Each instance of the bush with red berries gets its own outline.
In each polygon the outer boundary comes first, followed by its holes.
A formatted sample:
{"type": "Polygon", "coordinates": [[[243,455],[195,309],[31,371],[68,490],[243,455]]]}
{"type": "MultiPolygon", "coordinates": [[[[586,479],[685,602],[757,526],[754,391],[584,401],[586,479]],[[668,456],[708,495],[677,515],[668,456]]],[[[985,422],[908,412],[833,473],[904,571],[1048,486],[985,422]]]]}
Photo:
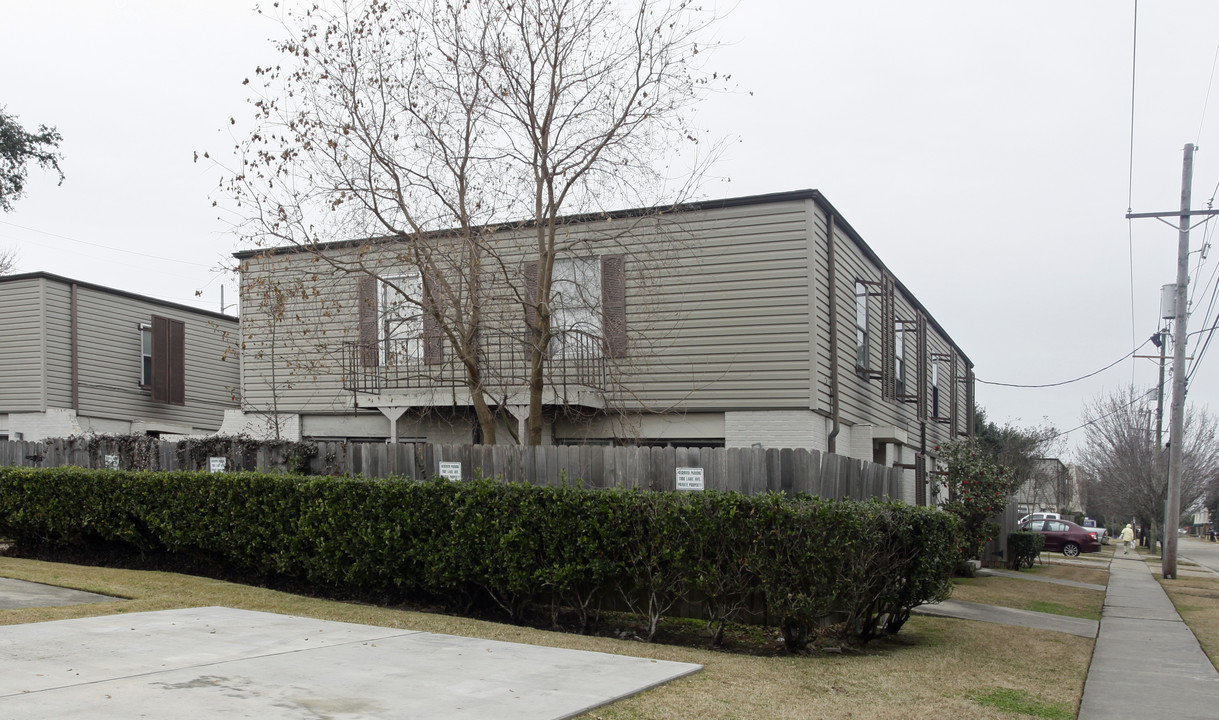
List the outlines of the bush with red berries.
{"type": "Polygon", "coordinates": [[[1003,511],[1014,488],[1014,474],[1012,469],[999,463],[991,456],[983,451],[975,437],[937,446],[939,474],[933,475],[933,483],[939,494],[947,493],[940,505],[942,509],[958,517],[960,521],[958,548],[962,560],[980,559],[987,541],[997,538],[1001,526],[992,519],[1003,511]]]}

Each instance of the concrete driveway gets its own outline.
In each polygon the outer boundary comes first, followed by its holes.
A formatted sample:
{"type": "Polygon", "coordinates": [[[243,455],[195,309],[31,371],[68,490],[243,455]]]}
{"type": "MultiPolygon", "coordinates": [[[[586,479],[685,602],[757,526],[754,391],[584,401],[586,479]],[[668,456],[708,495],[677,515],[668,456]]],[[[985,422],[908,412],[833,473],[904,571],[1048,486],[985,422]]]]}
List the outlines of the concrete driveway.
{"type": "Polygon", "coordinates": [[[532,720],[567,718],[702,669],[697,665],[443,635],[216,607],[208,607],[88,618],[0,627],[0,653],[5,660],[0,680],[0,717],[33,720],[57,718],[164,719],[243,718],[309,720],[332,719],[485,718],[532,720]]]}

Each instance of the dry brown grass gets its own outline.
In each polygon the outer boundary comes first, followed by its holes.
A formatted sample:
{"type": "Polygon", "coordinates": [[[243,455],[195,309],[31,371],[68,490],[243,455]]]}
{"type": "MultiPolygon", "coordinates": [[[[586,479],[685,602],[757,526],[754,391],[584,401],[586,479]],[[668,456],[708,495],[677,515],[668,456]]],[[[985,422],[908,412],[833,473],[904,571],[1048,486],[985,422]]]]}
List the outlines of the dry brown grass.
{"type": "Polygon", "coordinates": [[[1023,570],[1022,573],[1028,573],[1038,577],[1067,580],[1093,584],[1103,586],[1107,586],[1109,579],[1109,574],[1108,570],[1093,568],[1072,566],[1064,564],[1050,564],[1035,567],[1031,570],[1023,570]]]}
{"type": "MultiPolygon", "coordinates": [[[[706,670],[584,715],[585,720],[665,720],[841,718],[1013,718],[1012,714],[977,704],[966,694],[1007,687],[1074,713],[1080,699],[1093,644],[1091,640],[1058,633],[959,620],[925,617],[913,617],[899,636],[842,654],[760,657],[698,649],[565,634],[449,616],[316,599],[187,575],[87,567],[0,557],[0,575],[131,598],[117,602],[68,607],[0,611],[0,625],[206,605],[216,605],[360,623],[703,664],[706,670]]],[[[1010,584],[1043,586],[1023,580],[1007,579],[1010,584]]]]}
{"type": "MultiPolygon", "coordinates": [[[[1021,579],[1015,579],[996,576],[982,576],[974,578],[963,578],[955,580],[952,599],[1068,616],[1099,620],[1105,596],[1103,591],[1085,589],[1021,579]]],[[[1098,572],[1090,569],[1055,568],[1054,577],[1081,582],[1092,582],[1088,580],[1080,580],[1081,575],[1098,572]]],[[[1037,575],[1050,577],[1046,572],[1037,575]]]]}
{"type": "Polygon", "coordinates": [[[1166,582],[1157,574],[1156,576],[1184,622],[1191,629],[1202,648],[1215,666],[1219,669],[1219,578],[1209,577],[1182,577],[1166,582]]]}

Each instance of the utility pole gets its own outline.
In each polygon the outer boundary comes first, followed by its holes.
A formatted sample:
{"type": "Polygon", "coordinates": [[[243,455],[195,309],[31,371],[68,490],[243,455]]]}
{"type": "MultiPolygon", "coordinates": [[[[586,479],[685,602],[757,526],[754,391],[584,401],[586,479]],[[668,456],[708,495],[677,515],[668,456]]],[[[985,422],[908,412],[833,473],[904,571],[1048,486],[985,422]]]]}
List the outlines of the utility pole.
{"type": "Polygon", "coordinates": [[[1186,388],[1185,367],[1187,332],[1187,316],[1189,243],[1194,144],[1186,144],[1184,150],[1181,199],[1178,238],[1178,261],[1174,327],[1173,390],[1170,411],[1170,439],[1168,491],[1165,508],[1164,543],[1162,550],[1162,578],[1177,579],[1178,530],[1180,514],[1181,470],[1184,446],[1183,429],[1184,403],[1186,388]]]}
{"type": "Polygon", "coordinates": [[[1187,327],[1188,267],[1190,220],[1191,216],[1206,216],[1219,214],[1219,210],[1190,210],[1195,145],[1185,144],[1182,177],[1181,208],[1178,212],[1128,213],[1126,219],[1178,217],[1178,268],[1175,292],[1174,345],[1171,412],[1168,490],[1164,513],[1164,536],[1162,552],[1162,575],[1164,579],[1177,579],[1177,562],[1178,528],[1180,515],[1181,464],[1185,442],[1183,437],[1187,327]]]}

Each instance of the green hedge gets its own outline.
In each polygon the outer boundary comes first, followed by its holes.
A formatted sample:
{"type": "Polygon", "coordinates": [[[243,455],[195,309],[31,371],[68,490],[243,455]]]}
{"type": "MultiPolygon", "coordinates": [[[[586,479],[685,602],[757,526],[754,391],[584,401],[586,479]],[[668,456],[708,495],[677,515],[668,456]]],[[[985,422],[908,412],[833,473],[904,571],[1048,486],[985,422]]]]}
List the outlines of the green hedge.
{"type": "Polygon", "coordinates": [[[137,549],[201,557],[262,574],[301,578],[323,587],[422,599],[463,610],[492,602],[513,617],[568,608],[576,611],[582,630],[606,600],[622,600],[648,620],[650,637],[661,618],[693,602],[702,605],[719,639],[725,624],[762,605],[767,618],[781,628],[788,647],[799,651],[833,618],[846,641],[865,641],[881,632],[897,633],[912,607],[947,596],[955,548],[955,519],[943,512],[896,503],[840,501],[772,494],[751,497],[725,492],[661,493],[631,489],[594,490],[501,483],[493,480],[416,482],[240,473],[223,474],[92,470],[73,467],[41,469],[0,467],[0,533],[24,548],[118,542],[137,549]]]}

